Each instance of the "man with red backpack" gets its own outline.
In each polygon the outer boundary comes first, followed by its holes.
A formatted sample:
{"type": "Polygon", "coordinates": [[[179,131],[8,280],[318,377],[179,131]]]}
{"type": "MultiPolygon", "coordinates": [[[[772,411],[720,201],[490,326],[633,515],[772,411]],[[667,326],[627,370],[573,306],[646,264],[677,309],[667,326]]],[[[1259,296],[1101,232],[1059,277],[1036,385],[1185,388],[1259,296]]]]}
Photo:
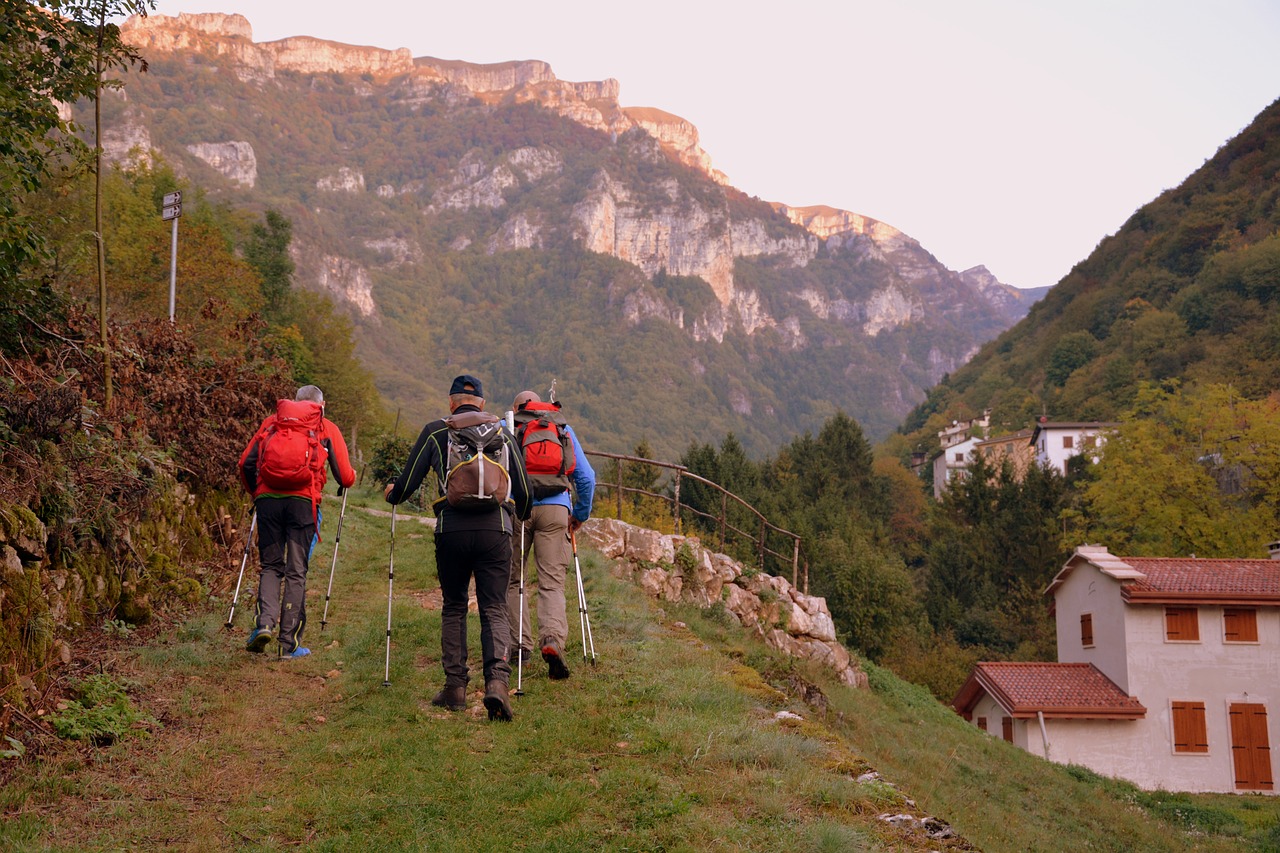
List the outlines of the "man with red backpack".
{"type": "Polygon", "coordinates": [[[256,624],[246,644],[247,651],[261,653],[278,638],[281,654],[290,658],[310,655],[310,650],[299,643],[305,624],[305,582],[310,554],[318,538],[321,501],[329,467],[342,489],[353,487],[356,477],[343,436],[337,426],[323,416],[324,400],[320,388],[309,384],[298,389],[294,400],[278,400],[276,413],[265,419],[242,454],[239,465],[242,484],[253,496],[257,517],[261,570],[258,591],[256,624]]]}
{"type": "Polygon", "coordinates": [[[571,535],[589,518],[596,484],[595,474],[576,435],[560,413],[560,403],[544,403],[534,391],[522,391],[514,400],[516,442],[521,448],[534,500],[532,514],[512,539],[523,544],[514,548],[507,598],[514,641],[525,661],[530,655],[532,635],[527,604],[519,589],[530,548],[534,552],[537,574],[538,647],[549,669],[549,677],[558,681],[571,675],[563,657],[568,633],[566,614],[565,581],[573,554],[571,535]]]}

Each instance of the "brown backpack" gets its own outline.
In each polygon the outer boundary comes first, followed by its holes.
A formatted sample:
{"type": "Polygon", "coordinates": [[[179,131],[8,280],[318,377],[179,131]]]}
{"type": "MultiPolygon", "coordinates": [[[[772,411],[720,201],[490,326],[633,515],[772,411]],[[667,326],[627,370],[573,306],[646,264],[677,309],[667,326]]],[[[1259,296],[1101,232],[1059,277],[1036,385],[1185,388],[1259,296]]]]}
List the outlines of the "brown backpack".
{"type": "Polygon", "coordinates": [[[463,511],[484,511],[499,507],[507,500],[510,493],[508,446],[502,421],[494,415],[483,412],[464,412],[447,417],[444,422],[449,429],[444,482],[442,486],[443,500],[450,506],[463,511]]]}

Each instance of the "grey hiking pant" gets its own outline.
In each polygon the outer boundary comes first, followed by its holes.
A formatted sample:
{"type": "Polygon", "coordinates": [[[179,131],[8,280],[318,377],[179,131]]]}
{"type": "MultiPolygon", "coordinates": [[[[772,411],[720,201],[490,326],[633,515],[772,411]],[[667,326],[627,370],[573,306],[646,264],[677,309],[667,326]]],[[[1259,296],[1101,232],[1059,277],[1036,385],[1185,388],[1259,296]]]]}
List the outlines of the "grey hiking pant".
{"type": "Polygon", "coordinates": [[[567,639],[565,582],[572,557],[572,548],[569,532],[569,509],[559,504],[534,505],[530,518],[524,522],[524,553],[519,555],[521,532],[518,528],[513,535],[513,561],[507,595],[513,642],[522,649],[534,650],[553,643],[563,656],[567,639]],[[537,575],[537,597],[538,645],[533,647],[528,602],[530,593],[528,576],[526,572],[523,614],[521,618],[520,573],[522,562],[526,564],[530,549],[534,553],[537,575]],[[515,637],[518,630],[523,636],[515,637]],[[522,617],[522,631],[519,626],[522,617]]]}
{"type": "Polygon", "coordinates": [[[461,530],[435,534],[437,571],[442,593],[441,635],[442,661],[446,687],[466,686],[469,679],[467,640],[468,591],[470,580],[474,575],[481,630],[481,643],[485,683],[496,680],[508,684],[510,672],[508,659],[511,631],[509,627],[505,595],[511,563],[511,535],[504,530],[461,530]]]}
{"type": "Polygon", "coordinates": [[[305,585],[309,558],[316,541],[316,523],[310,499],[291,497],[264,497],[257,498],[255,503],[258,519],[258,538],[261,567],[258,591],[256,628],[279,629],[278,635],[284,655],[291,654],[298,645],[305,623],[305,585]]]}

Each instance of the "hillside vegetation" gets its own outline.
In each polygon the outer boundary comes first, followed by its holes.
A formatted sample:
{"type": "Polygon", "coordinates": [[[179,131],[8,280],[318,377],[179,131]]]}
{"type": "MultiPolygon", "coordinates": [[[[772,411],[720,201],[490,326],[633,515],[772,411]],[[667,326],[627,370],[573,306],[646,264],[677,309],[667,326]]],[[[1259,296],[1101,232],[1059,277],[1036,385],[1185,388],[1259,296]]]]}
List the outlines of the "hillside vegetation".
{"type": "Polygon", "coordinates": [[[389,524],[377,496],[357,490],[347,509],[327,630],[321,635],[317,620],[333,538],[316,553],[310,587],[312,657],[282,663],[243,652],[244,617],[232,633],[222,628],[227,598],[136,648],[119,639],[104,652],[139,721],[132,736],[109,747],[71,746],[40,739],[41,760],[5,764],[0,845],[12,850],[157,847],[354,848],[376,842],[384,850],[915,850],[1060,851],[1066,838],[1074,850],[1262,850],[1277,839],[1277,799],[1147,794],[1076,769],[1051,765],[979,731],[884,670],[871,668],[871,690],[848,689],[823,670],[778,657],[756,639],[708,612],[647,601],[585,549],[583,565],[598,662],[583,665],[576,635],[570,641],[571,679],[551,683],[541,665],[527,667],[511,724],[488,723],[473,690],[467,712],[445,713],[426,702],[439,683],[439,613],[429,604],[435,584],[430,531],[403,515],[397,526],[391,687],[382,687],[389,524]],[[936,837],[879,819],[879,815],[933,816],[936,837]]]}
{"type": "Polygon", "coordinates": [[[984,347],[973,360],[938,384],[901,427],[911,445],[937,446],[933,432],[952,418],[992,409],[992,429],[998,434],[1026,428],[1042,413],[1057,421],[1119,420],[1136,401],[1142,383],[1229,384],[1247,398],[1258,399],[1280,388],[1280,155],[1280,103],[1279,99],[1180,185],[1139,209],[1116,234],[1106,237],[1021,322],[984,347]]]}

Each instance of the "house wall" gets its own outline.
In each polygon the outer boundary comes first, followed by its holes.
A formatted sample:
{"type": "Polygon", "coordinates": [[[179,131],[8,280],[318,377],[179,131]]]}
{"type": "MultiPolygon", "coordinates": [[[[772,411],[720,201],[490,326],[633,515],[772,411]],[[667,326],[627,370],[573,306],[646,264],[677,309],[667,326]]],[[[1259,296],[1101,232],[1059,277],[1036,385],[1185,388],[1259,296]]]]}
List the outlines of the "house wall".
{"type": "Polygon", "coordinates": [[[1162,787],[1170,790],[1235,792],[1234,768],[1228,712],[1230,703],[1260,703],[1266,707],[1273,776],[1280,780],[1276,757],[1280,752],[1280,607],[1261,607],[1257,611],[1258,643],[1226,643],[1223,638],[1223,607],[1199,606],[1200,642],[1167,642],[1163,605],[1135,605],[1127,608],[1126,631],[1128,638],[1130,673],[1129,692],[1148,708],[1148,715],[1138,728],[1139,757],[1134,768],[1122,775],[1146,787],[1162,787]],[[1209,750],[1206,755],[1173,752],[1171,708],[1171,701],[1204,702],[1209,750]]]}
{"type": "Polygon", "coordinates": [[[1035,448],[1037,462],[1050,467],[1065,475],[1067,460],[1084,452],[1087,438],[1094,437],[1099,448],[1105,441],[1096,428],[1048,428],[1040,431],[1036,438],[1035,448]],[[1073,440],[1073,447],[1069,449],[1062,446],[1064,436],[1071,436],[1073,440]]]}
{"type": "MultiPolygon", "coordinates": [[[[1003,740],[1003,718],[1007,715],[1001,706],[988,694],[984,693],[973,709],[971,722],[976,726],[978,717],[983,716],[987,717],[987,734],[1003,740]]],[[[1037,723],[1033,720],[1031,724],[1037,727],[1034,733],[1034,747],[1029,747],[1029,730],[1025,720],[1013,719],[1013,744],[1039,755],[1042,751],[1039,747],[1041,740],[1037,723]]]]}
{"type": "Polygon", "coordinates": [[[1131,695],[1129,669],[1129,637],[1125,629],[1126,606],[1123,601],[1121,583],[1089,566],[1082,566],[1069,574],[1056,592],[1055,601],[1058,659],[1065,663],[1092,663],[1123,690],[1131,695]],[[1093,619],[1094,647],[1086,648],[1081,644],[1080,616],[1091,612],[1093,619]]]}

